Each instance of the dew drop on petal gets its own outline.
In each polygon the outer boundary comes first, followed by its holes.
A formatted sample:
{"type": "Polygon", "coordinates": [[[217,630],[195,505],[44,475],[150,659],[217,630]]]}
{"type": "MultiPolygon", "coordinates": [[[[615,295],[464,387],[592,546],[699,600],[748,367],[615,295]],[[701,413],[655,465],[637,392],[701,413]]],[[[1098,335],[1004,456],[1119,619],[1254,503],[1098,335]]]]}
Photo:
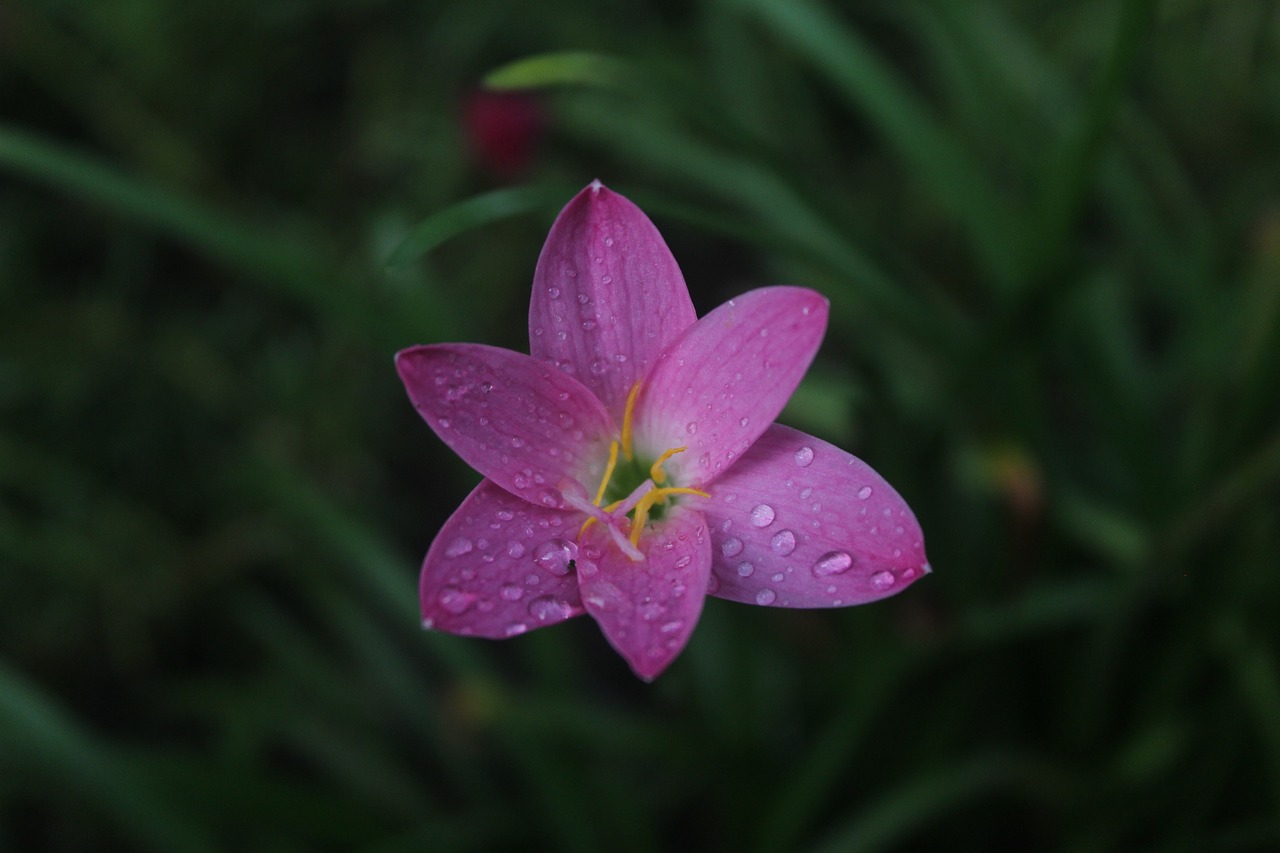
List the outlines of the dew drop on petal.
{"type": "Polygon", "coordinates": [[[500,595],[504,600],[512,602],[520,600],[523,596],[524,592],[518,585],[509,583],[502,586],[500,591],[500,595]]]}
{"type": "Polygon", "coordinates": [[[783,573],[779,572],[774,574],[771,578],[772,582],[779,583],[784,581],[785,577],[783,573]]]}
{"type": "Polygon", "coordinates": [[[757,604],[763,606],[771,605],[776,599],[776,594],[773,590],[765,588],[759,591],[755,598],[757,604]]]}
{"type": "Polygon", "coordinates": [[[890,588],[896,582],[893,574],[886,570],[877,573],[871,576],[870,580],[873,587],[877,590],[884,590],[890,588]]]}
{"type": "Polygon", "coordinates": [[[751,522],[754,527],[761,528],[769,526],[775,520],[775,512],[772,507],[766,504],[760,504],[753,508],[751,515],[751,522]]]}
{"type": "Polygon", "coordinates": [[[684,569],[691,563],[693,559],[691,555],[686,555],[681,557],[675,562],[674,567],[677,569],[684,569]]]}
{"type": "Polygon", "coordinates": [[[738,565],[737,569],[738,575],[745,578],[750,576],[754,573],[755,567],[751,562],[744,562],[738,565]]]}
{"type": "Polygon", "coordinates": [[[470,553],[473,549],[473,542],[469,539],[464,537],[460,537],[450,542],[445,551],[447,557],[458,557],[470,553]]]}
{"type": "Polygon", "coordinates": [[[672,620],[659,626],[659,632],[666,634],[670,634],[678,631],[682,628],[684,624],[682,620],[672,620]]]}
{"type": "Polygon", "coordinates": [[[748,426],[749,422],[749,418],[743,417],[739,420],[739,424],[742,428],[748,426]]]}
{"type": "Polygon", "coordinates": [[[841,551],[831,551],[821,556],[812,567],[813,574],[818,577],[825,577],[842,573],[848,571],[853,563],[853,559],[848,553],[841,551]]]}
{"type": "Polygon", "coordinates": [[[441,607],[448,612],[454,615],[460,615],[469,609],[475,603],[477,596],[473,593],[465,592],[453,587],[446,587],[441,593],[438,600],[441,607]]]}
{"type": "Polygon", "coordinates": [[[866,500],[871,496],[873,489],[869,486],[862,486],[857,493],[857,497],[861,500],[866,500]]]}
{"type": "Polygon", "coordinates": [[[794,457],[796,464],[801,467],[807,467],[812,463],[814,456],[814,452],[812,448],[804,445],[795,452],[794,457]]]}
{"type": "Polygon", "coordinates": [[[514,515],[511,511],[505,509],[499,510],[496,514],[497,518],[503,521],[509,521],[513,519],[514,515]]]}
{"type": "Polygon", "coordinates": [[[534,562],[541,568],[557,576],[566,576],[570,570],[569,564],[577,556],[577,546],[573,543],[558,538],[549,540],[539,545],[534,552],[534,562]]]}
{"type": "Polygon", "coordinates": [[[560,293],[560,289],[556,287],[552,286],[547,291],[549,297],[554,298],[552,299],[559,297],[560,293]]]}
{"type": "Polygon", "coordinates": [[[686,432],[691,435],[696,434],[697,430],[697,426],[696,422],[690,421],[686,426],[686,432]]]}
{"type": "Polygon", "coordinates": [[[525,552],[524,544],[516,540],[510,540],[507,544],[506,551],[507,555],[514,559],[520,558],[525,552]]]}
{"type": "Polygon", "coordinates": [[[528,631],[528,624],[516,622],[507,626],[504,632],[506,637],[512,637],[520,635],[528,631]]]}
{"type": "Polygon", "coordinates": [[[744,547],[742,541],[734,537],[729,537],[724,539],[721,545],[722,554],[726,557],[732,557],[741,553],[744,547]]]}
{"type": "Polygon", "coordinates": [[[653,621],[663,615],[665,609],[662,605],[655,602],[647,602],[640,605],[638,610],[642,618],[646,621],[653,621]]]}
{"type": "Polygon", "coordinates": [[[546,622],[568,618],[572,612],[571,605],[552,596],[541,596],[531,601],[528,608],[530,615],[542,622],[546,622]]]}
{"type": "Polygon", "coordinates": [[[793,552],[796,546],[796,541],[794,533],[790,529],[785,529],[780,531],[772,537],[771,544],[772,551],[780,556],[786,556],[793,552]]]}
{"type": "Polygon", "coordinates": [[[591,362],[590,367],[591,372],[596,375],[603,375],[608,369],[608,365],[606,361],[602,359],[596,359],[591,362]]]}

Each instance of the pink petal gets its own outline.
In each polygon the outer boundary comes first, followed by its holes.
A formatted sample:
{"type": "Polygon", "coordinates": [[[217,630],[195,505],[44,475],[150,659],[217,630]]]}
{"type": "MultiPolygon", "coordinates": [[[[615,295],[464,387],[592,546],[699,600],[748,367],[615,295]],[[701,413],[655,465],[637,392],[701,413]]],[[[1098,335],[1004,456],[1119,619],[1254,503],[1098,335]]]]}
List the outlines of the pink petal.
{"type": "Polygon", "coordinates": [[[867,464],[839,448],[799,431],[775,423],[711,489],[711,498],[700,503],[712,533],[713,571],[720,584],[713,594],[739,602],[787,607],[830,607],[867,603],[899,592],[929,572],[919,525],[903,498],[867,464]]]}
{"type": "Polygon", "coordinates": [[[493,638],[512,637],[583,613],[571,560],[578,553],[573,541],[582,516],[528,504],[487,480],[482,481],[447,522],[430,547],[423,564],[420,581],[420,598],[425,627],[459,634],[493,638]]]}
{"type": "Polygon", "coordinates": [[[513,494],[532,503],[554,508],[565,508],[561,490],[585,480],[594,485],[606,458],[608,442],[619,432],[598,400],[575,379],[532,357],[502,349],[475,344],[442,344],[409,348],[396,354],[397,367],[415,408],[448,446],[479,472],[513,494]]]}
{"type": "Polygon", "coordinates": [[[536,357],[552,361],[591,389],[620,424],[630,387],[647,373],[658,354],[697,319],[678,265],[652,222],[629,200],[594,182],[568,203],[553,225],[536,267],[529,317],[530,351],[536,357]]]}
{"type": "Polygon", "coordinates": [[[772,287],[752,291],[719,307],[701,319],[661,357],[643,386],[636,410],[635,441],[643,456],[653,458],[670,447],[687,446],[687,450],[671,458],[665,467],[678,485],[706,485],[720,475],[770,425],[791,396],[817,351],[827,324],[828,302],[813,290],[791,287],[772,287]]]}
{"type": "Polygon", "coordinates": [[[639,677],[650,681],[663,671],[684,648],[698,620],[707,591],[711,553],[706,521],[700,512],[676,506],[641,536],[640,545],[647,559],[637,562],[622,554],[599,525],[593,525],[584,536],[578,564],[579,589],[584,606],[596,620],[609,641],[639,677]]]}

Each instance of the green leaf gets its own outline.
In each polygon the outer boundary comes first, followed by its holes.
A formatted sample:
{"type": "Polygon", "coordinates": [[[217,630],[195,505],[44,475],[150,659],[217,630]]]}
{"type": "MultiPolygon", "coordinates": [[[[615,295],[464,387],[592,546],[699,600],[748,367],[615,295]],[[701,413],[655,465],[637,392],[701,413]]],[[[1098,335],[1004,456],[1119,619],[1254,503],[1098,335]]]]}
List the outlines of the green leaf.
{"type": "Polygon", "coordinates": [[[484,77],[483,82],[487,88],[502,90],[522,90],[564,85],[590,85],[606,87],[617,86],[633,76],[633,69],[626,63],[611,56],[587,52],[555,52],[528,57],[497,68],[484,77]]]}

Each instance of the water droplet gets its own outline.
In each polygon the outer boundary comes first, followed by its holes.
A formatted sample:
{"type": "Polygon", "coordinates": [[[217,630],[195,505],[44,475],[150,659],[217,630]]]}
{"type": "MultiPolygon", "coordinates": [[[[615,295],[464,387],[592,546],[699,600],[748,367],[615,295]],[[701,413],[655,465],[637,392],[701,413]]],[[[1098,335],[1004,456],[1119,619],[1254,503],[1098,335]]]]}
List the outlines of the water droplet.
{"type": "Polygon", "coordinates": [[[528,631],[528,625],[524,623],[512,623],[511,625],[507,626],[504,632],[506,637],[512,637],[520,635],[528,631]]]}
{"type": "Polygon", "coordinates": [[[778,583],[782,582],[785,578],[783,573],[779,572],[774,574],[771,578],[772,582],[778,583]]]}
{"type": "Polygon", "coordinates": [[[790,529],[785,529],[780,531],[772,537],[771,544],[771,548],[776,555],[785,556],[793,552],[796,546],[796,539],[794,534],[790,529]]]}
{"type": "Polygon", "coordinates": [[[541,596],[531,601],[528,607],[528,613],[540,622],[547,622],[566,619],[572,614],[573,607],[566,602],[557,599],[552,596],[541,596]]]}
{"type": "Polygon", "coordinates": [[[614,241],[612,237],[605,237],[603,242],[606,247],[611,247],[614,245],[614,241]]]}
{"type": "Polygon", "coordinates": [[[570,570],[570,564],[577,555],[577,547],[574,543],[559,539],[551,539],[539,545],[534,552],[534,562],[541,568],[557,576],[566,576],[570,570]]]}
{"type": "Polygon", "coordinates": [[[450,419],[446,417],[442,417],[438,419],[438,424],[440,428],[445,429],[449,429],[451,425],[450,419]]]}
{"type": "Polygon", "coordinates": [[[646,621],[652,621],[658,618],[666,611],[662,605],[655,602],[648,602],[641,605],[638,609],[642,618],[646,621]]]}
{"type": "Polygon", "coordinates": [[[682,628],[684,624],[682,620],[672,620],[659,626],[659,632],[666,634],[670,634],[678,631],[682,628]]]}
{"type": "Polygon", "coordinates": [[[861,500],[866,500],[871,496],[873,489],[869,486],[862,486],[857,493],[857,497],[861,500]]]}
{"type": "Polygon", "coordinates": [[[613,280],[610,275],[604,275],[601,280],[603,284],[607,285],[611,284],[613,280]]]}
{"type": "Polygon", "coordinates": [[[775,520],[775,512],[772,507],[766,504],[760,504],[753,508],[751,515],[751,522],[754,527],[761,528],[769,526],[775,520]]]}
{"type": "Polygon", "coordinates": [[[522,598],[524,593],[522,589],[516,584],[506,584],[501,587],[500,595],[504,600],[512,602],[518,601],[522,598]]]}
{"type": "Polygon", "coordinates": [[[814,457],[814,453],[813,449],[807,446],[803,446],[795,452],[794,457],[796,464],[801,467],[808,467],[812,462],[814,457]]]}
{"type": "Polygon", "coordinates": [[[747,427],[749,424],[749,418],[745,417],[739,419],[739,425],[742,427],[747,427]]]}
{"type": "Polygon", "coordinates": [[[606,361],[602,359],[596,359],[591,362],[590,369],[593,374],[600,375],[604,374],[608,369],[608,365],[606,361]]]}
{"type": "Polygon", "coordinates": [[[522,475],[517,474],[513,479],[513,484],[518,490],[522,490],[528,487],[530,483],[529,479],[522,475]]]}
{"type": "Polygon", "coordinates": [[[526,585],[531,587],[538,585],[541,581],[541,577],[533,572],[526,575],[525,580],[526,585]]]}
{"type": "Polygon", "coordinates": [[[742,541],[734,537],[729,537],[724,539],[721,545],[722,554],[726,557],[732,557],[741,553],[744,547],[742,541]]]}
{"type": "Polygon", "coordinates": [[[514,515],[510,510],[502,509],[496,513],[497,518],[503,521],[509,521],[513,519],[514,515]]]}
{"type": "Polygon", "coordinates": [[[771,605],[776,599],[776,594],[773,590],[765,588],[759,591],[755,598],[757,604],[763,606],[771,605]]]}
{"type": "Polygon", "coordinates": [[[477,596],[473,593],[465,592],[454,587],[446,587],[441,593],[438,600],[441,607],[448,612],[454,615],[460,615],[470,608],[476,600],[477,596]]]}
{"type": "Polygon", "coordinates": [[[684,569],[691,563],[693,559],[691,555],[686,555],[681,557],[675,562],[674,567],[677,569],[684,569]]]}
{"type": "Polygon", "coordinates": [[[553,299],[558,298],[560,294],[560,289],[557,287],[551,286],[553,287],[549,287],[547,292],[549,297],[553,299]]]}
{"type": "Polygon", "coordinates": [[[686,426],[686,432],[691,435],[696,434],[697,430],[697,426],[696,422],[690,421],[686,426]]]}
{"type": "Polygon", "coordinates": [[[446,548],[445,554],[449,557],[458,557],[470,553],[473,549],[473,542],[469,539],[464,537],[460,537],[453,540],[446,548]]]}
{"type": "Polygon", "coordinates": [[[821,556],[812,568],[813,574],[818,577],[825,577],[845,572],[853,565],[853,559],[848,553],[841,551],[831,551],[821,556]]]}
{"type": "Polygon", "coordinates": [[[557,339],[562,342],[567,340],[567,334],[564,330],[559,330],[556,335],[557,339]]]}
{"type": "Polygon", "coordinates": [[[581,322],[581,328],[585,331],[590,331],[594,329],[597,324],[594,320],[586,319],[581,322]]]}
{"type": "Polygon", "coordinates": [[[506,547],[506,552],[508,556],[514,559],[520,558],[525,552],[525,546],[520,542],[516,540],[509,540],[506,547]]]}
{"type": "Polygon", "coordinates": [[[522,438],[516,436],[512,436],[510,440],[511,447],[516,449],[520,448],[524,446],[525,442],[522,438]]]}
{"type": "Polygon", "coordinates": [[[551,489],[543,489],[538,494],[538,499],[541,504],[545,506],[555,508],[560,506],[561,500],[560,495],[555,491],[551,489]]]}
{"type": "Polygon", "coordinates": [[[889,588],[896,582],[893,574],[887,570],[876,573],[871,576],[870,580],[873,587],[878,590],[884,590],[889,588]]]}
{"type": "Polygon", "coordinates": [[[492,383],[487,382],[483,382],[480,386],[480,390],[484,393],[489,393],[492,391],[493,387],[492,383]]]}
{"type": "Polygon", "coordinates": [[[737,571],[740,576],[745,578],[751,576],[755,569],[754,565],[750,562],[743,562],[737,566],[737,571]]]}

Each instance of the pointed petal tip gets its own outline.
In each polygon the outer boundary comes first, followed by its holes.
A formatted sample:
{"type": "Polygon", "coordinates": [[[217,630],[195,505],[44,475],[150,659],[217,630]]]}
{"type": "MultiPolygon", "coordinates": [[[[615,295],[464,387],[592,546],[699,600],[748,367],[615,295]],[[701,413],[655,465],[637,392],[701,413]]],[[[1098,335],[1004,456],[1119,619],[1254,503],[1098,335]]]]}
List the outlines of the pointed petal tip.
{"type": "Polygon", "coordinates": [[[587,188],[594,194],[598,193],[600,190],[605,188],[601,181],[597,178],[591,181],[587,188]]]}

